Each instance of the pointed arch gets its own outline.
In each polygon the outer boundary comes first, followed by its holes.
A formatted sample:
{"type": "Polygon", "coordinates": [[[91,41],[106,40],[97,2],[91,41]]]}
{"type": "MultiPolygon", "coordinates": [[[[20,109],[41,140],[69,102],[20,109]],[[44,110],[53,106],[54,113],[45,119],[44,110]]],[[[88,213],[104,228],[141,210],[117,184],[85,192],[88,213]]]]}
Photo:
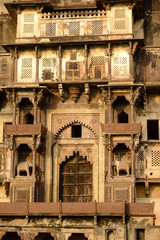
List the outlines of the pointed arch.
{"type": "Polygon", "coordinates": [[[97,139],[97,135],[95,131],[92,127],[85,123],[79,120],[74,120],[72,121],[67,123],[58,129],[55,134],[55,137],[58,137],[63,130],[69,127],[74,124],[79,124],[87,128],[92,131],[92,132],[97,139]]]}

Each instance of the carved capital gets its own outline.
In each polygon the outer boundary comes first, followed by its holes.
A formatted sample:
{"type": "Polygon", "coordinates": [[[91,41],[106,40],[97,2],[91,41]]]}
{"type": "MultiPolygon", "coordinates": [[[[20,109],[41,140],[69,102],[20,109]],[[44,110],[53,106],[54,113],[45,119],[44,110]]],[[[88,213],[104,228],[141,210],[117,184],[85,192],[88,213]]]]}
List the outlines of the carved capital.
{"type": "Polygon", "coordinates": [[[137,101],[139,98],[141,94],[140,95],[141,86],[137,87],[134,91],[133,87],[131,87],[130,95],[130,99],[129,100],[130,104],[134,105],[137,101]]]}
{"type": "Polygon", "coordinates": [[[32,148],[33,150],[37,150],[39,148],[42,143],[42,136],[41,135],[35,136],[37,135],[33,135],[32,138],[32,148]]]}
{"type": "Polygon", "coordinates": [[[107,149],[108,151],[112,151],[113,149],[113,144],[111,135],[105,134],[103,136],[103,143],[107,149]]]}
{"type": "Polygon", "coordinates": [[[139,148],[140,144],[140,140],[141,134],[138,134],[134,136],[134,150],[137,150],[139,148]]]}

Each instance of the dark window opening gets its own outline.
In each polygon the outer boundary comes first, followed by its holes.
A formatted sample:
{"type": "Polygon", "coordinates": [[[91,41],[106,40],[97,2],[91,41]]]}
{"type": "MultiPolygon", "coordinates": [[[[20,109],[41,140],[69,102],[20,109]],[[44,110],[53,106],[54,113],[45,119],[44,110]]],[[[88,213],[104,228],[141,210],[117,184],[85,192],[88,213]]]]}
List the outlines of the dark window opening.
{"type": "Polygon", "coordinates": [[[24,116],[24,124],[33,124],[34,120],[34,116],[30,113],[28,113],[28,114],[24,116]]]}
{"type": "Polygon", "coordinates": [[[119,173],[120,177],[121,176],[127,175],[127,171],[125,170],[120,170],[119,173]]]}
{"type": "Polygon", "coordinates": [[[21,239],[16,232],[7,232],[2,238],[2,240],[20,240],[21,239]]]}
{"type": "Polygon", "coordinates": [[[158,124],[159,124],[158,120],[147,120],[147,139],[150,140],[159,140],[159,129],[158,124]]]}
{"type": "Polygon", "coordinates": [[[22,176],[27,176],[27,172],[25,171],[20,171],[19,175],[22,176]]]}
{"type": "Polygon", "coordinates": [[[145,230],[143,229],[137,229],[137,240],[145,240],[145,230]]]}
{"type": "Polygon", "coordinates": [[[128,123],[128,114],[127,114],[123,111],[119,113],[118,118],[118,123],[128,123]]]}
{"type": "Polygon", "coordinates": [[[72,138],[81,138],[82,136],[82,129],[81,125],[72,125],[72,138]]]}

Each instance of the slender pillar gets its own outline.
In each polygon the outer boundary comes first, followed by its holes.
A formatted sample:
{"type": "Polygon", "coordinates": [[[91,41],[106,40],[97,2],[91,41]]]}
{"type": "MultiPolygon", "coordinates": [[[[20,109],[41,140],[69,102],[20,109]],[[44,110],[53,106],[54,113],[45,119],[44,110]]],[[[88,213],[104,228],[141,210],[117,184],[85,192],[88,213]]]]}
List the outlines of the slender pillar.
{"type": "Polygon", "coordinates": [[[133,134],[131,137],[131,175],[134,176],[135,176],[135,154],[134,141],[133,134]]]}
{"type": "Polygon", "coordinates": [[[32,174],[33,178],[35,178],[36,172],[36,148],[33,148],[33,163],[32,174]]]}
{"type": "Polygon", "coordinates": [[[35,100],[34,105],[34,124],[37,124],[37,102],[35,100]]]}
{"type": "Polygon", "coordinates": [[[108,137],[108,177],[111,177],[112,173],[112,142],[110,134],[108,137]]]}
{"type": "Polygon", "coordinates": [[[36,64],[36,75],[35,82],[38,83],[39,81],[39,59],[38,52],[38,48],[36,45],[35,50],[36,64]]]}
{"type": "Polygon", "coordinates": [[[16,46],[15,48],[14,61],[14,82],[17,82],[17,78],[18,66],[18,50],[16,46]]]}
{"type": "Polygon", "coordinates": [[[133,79],[133,67],[134,63],[133,58],[133,51],[132,42],[129,42],[129,77],[132,81],[133,79]]]}
{"type": "Polygon", "coordinates": [[[113,102],[112,96],[110,88],[108,90],[108,102],[109,114],[108,121],[109,123],[113,123],[113,110],[112,106],[113,102]]]}
{"type": "Polygon", "coordinates": [[[88,47],[86,43],[85,45],[85,73],[84,75],[85,77],[84,76],[85,80],[88,80],[88,47]]]}
{"type": "Polygon", "coordinates": [[[10,144],[11,158],[11,168],[10,177],[13,178],[14,178],[15,174],[15,169],[14,164],[15,166],[14,162],[15,158],[15,153],[14,142],[14,138],[12,134],[10,137],[10,144]]]}
{"type": "Polygon", "coordinates": [[[59,73],[58,80],[61,81],[62,81],[62,48],[60,44],[59,49],[59,55],[58,53],[59,57],[59,73]]]}
{"type": "Polygon", "coordinates": [[[108,80],[111,81],[111,45],[109,42],[108,47],[108,80]]]}
{"type": "Polygon", "coordinates": [[[20,124],[20,109],[21,108],[17,107],[17,124],[20,124]]]}
{"type": "Polygon", "coordinates": [[[132,86],[131,88],[131,92],[130,95],[131,93],[130,99],[131,113],[131,123],[134,123],[134,94],[132,86]]]}

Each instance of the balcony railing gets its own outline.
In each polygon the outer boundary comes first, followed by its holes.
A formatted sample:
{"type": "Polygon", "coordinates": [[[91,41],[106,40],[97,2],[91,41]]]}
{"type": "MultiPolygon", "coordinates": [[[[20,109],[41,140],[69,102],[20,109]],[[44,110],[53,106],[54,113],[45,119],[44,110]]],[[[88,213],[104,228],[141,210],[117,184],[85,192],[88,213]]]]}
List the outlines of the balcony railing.
{"type": "Polygon", "coordinates": [[[4,125],[4,134],[9,135],[41,135],[41,134],[45,135],[46,133],[46,128],[40,124],[20,124],[14,125],[16,124],[10,125],[6,125],[8,124],[4,125]]]}
{"type": "Polygon", "coordinates": [[[141,124],[139,123],[105,123],[107,124],[102,124],[102,131],[103,133],[120,134],[136,134],[141,133],[141,124]]]}
{"type": "Polygon", "coordinates": [[[30,215],[30,216],[34,215],[55,216],[61,215],[62,216],[96,216],[94,215],[102,216],[124,216],[125,214],[130,215],[154,215],[154,203],[127,203],[123,202],[119,203],[108,203],[110,202],[102,203],[60,203],[62,202],[56,203],[23,203],[18,202],[14,203],[0,203],[0,216],[11,216],[9,215],[19,216],[30,215]]]}

